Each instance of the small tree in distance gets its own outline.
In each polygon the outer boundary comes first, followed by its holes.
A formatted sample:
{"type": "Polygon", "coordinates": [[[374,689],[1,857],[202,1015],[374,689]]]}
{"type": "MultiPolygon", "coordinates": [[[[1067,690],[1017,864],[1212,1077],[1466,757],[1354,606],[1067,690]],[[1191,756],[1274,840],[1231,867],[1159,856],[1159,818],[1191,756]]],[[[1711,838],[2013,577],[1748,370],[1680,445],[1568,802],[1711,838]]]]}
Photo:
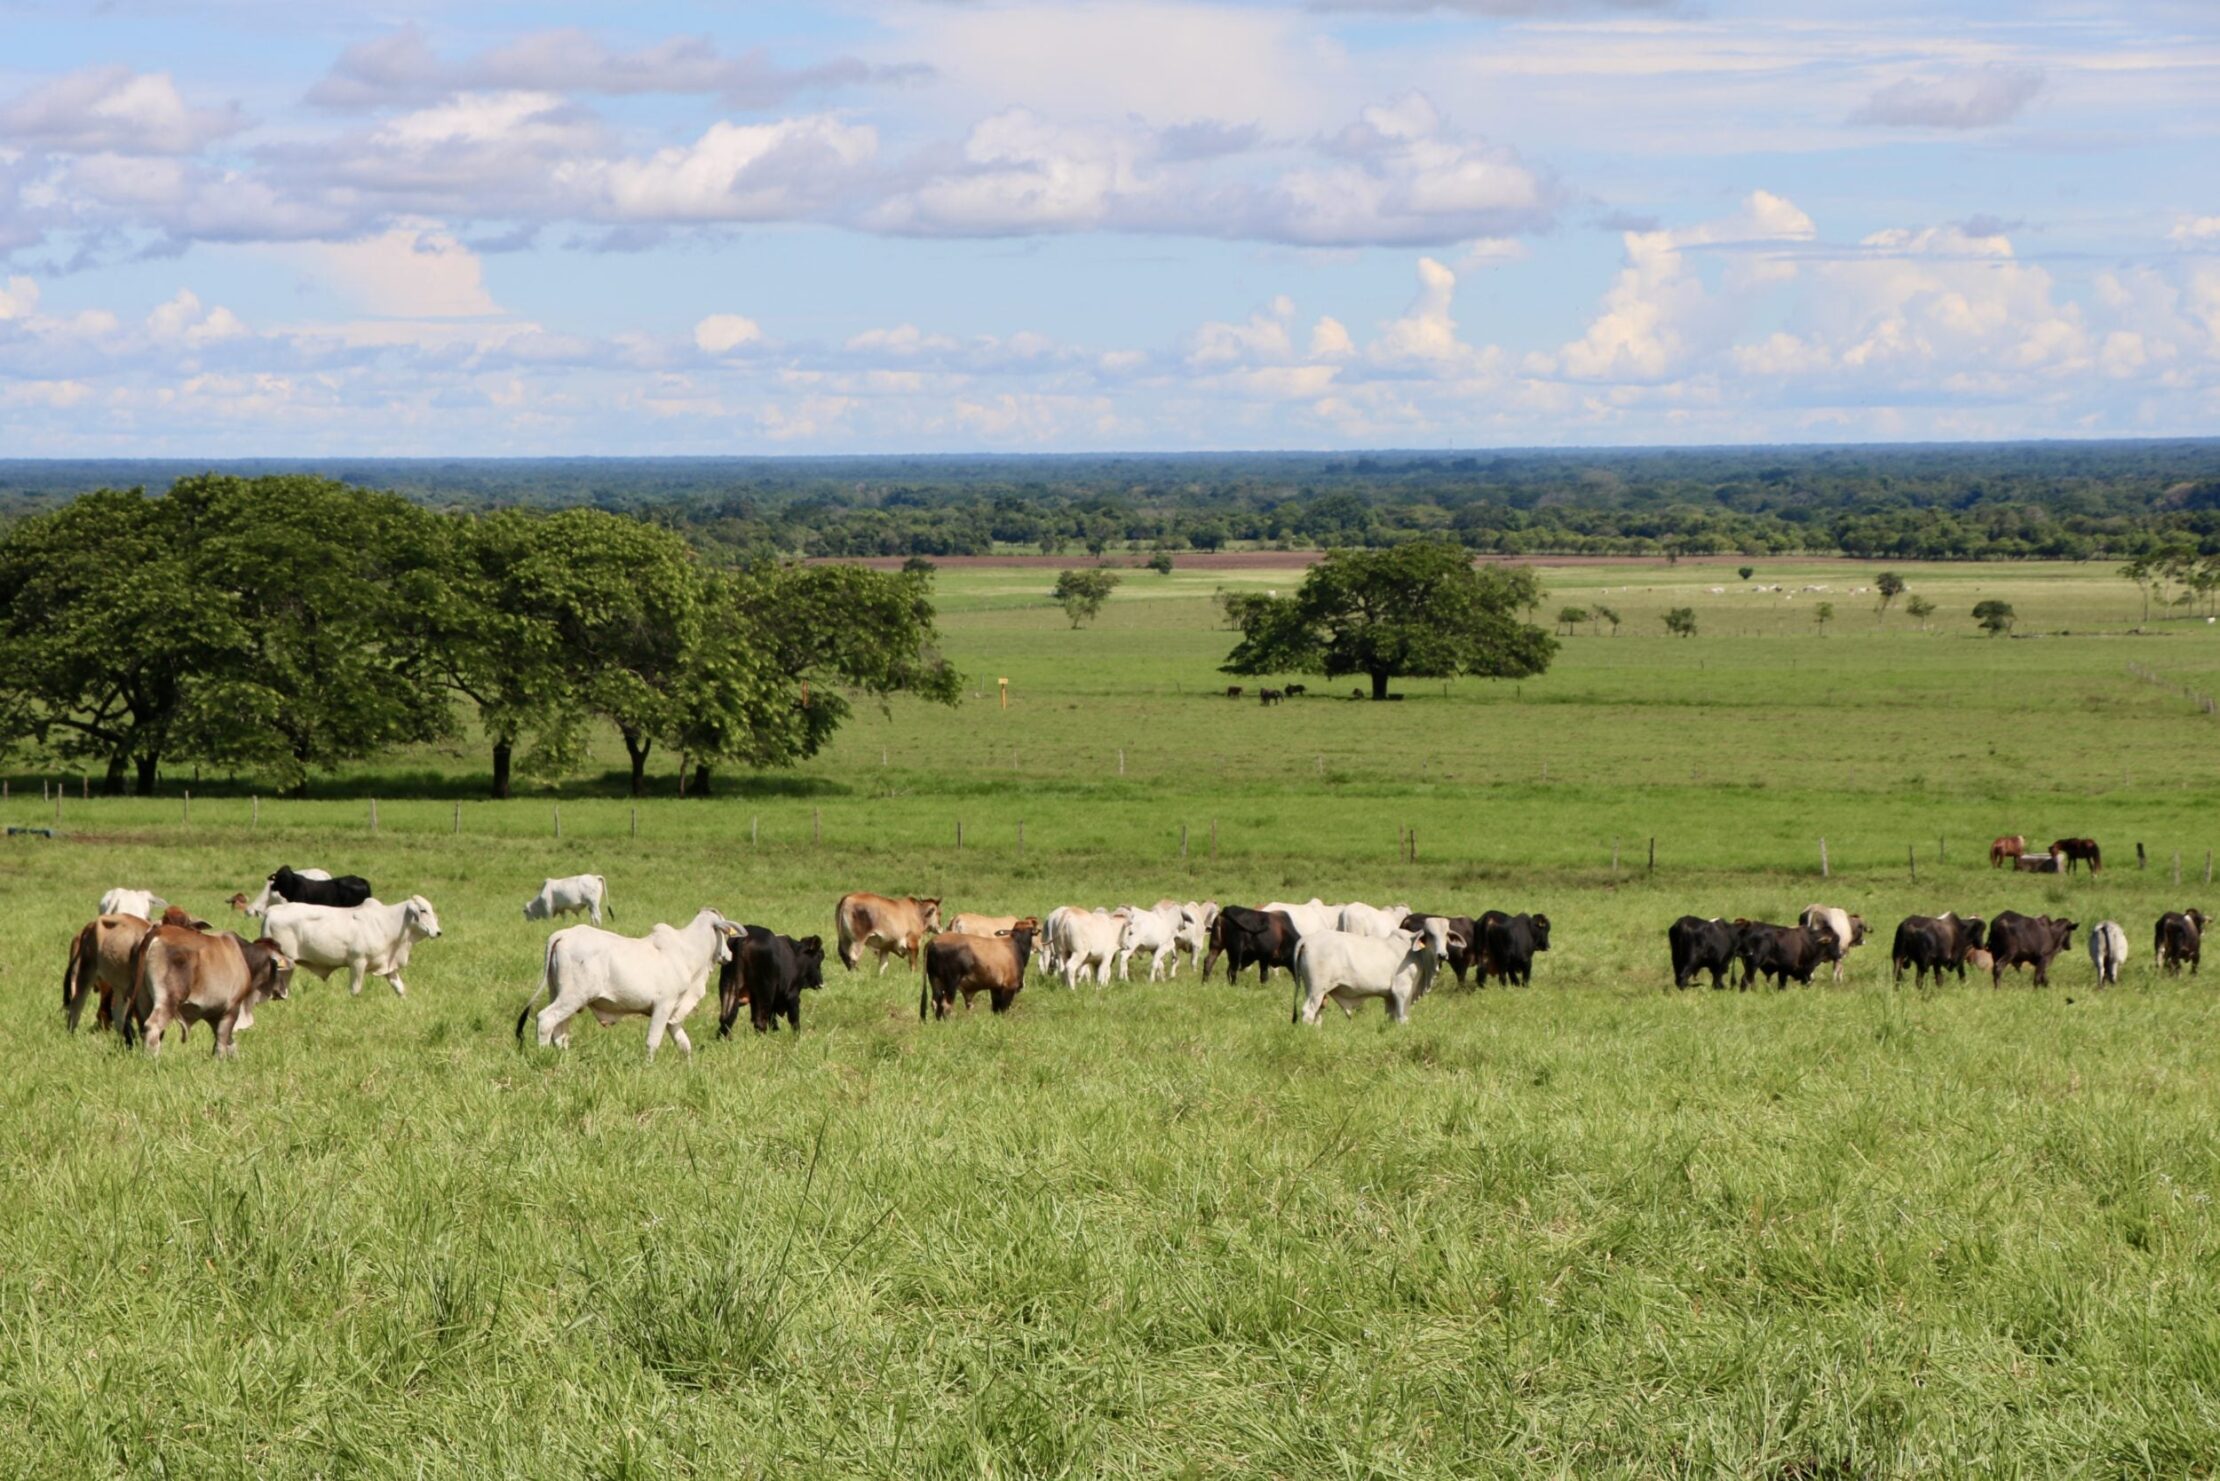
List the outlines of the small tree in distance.
{"type": "Polygon", "coordinates": [[[1147,563],[1148,568],[1162,575],[1171,575],[1174,570],[1174,560],[1172,554],[1165,550],[1157,550],[1147,563]]]}
{"type": "Polygon", "coordinates": [[[1914,595],[1908,600],[1906,608],[1908,615],[1918,622],[1924,631],[1927,627],[1927,620],[1936,610],[1935,604],[1924,596],[1914,595]]]}
{"type": "Polygon", "coordinates": [[[1067,569],[1061,572],[1052,593],[1054,600],[1061,605],[1075,630],[1098,616],[1112,591],[1121,581],[1121,577],[1109,569],[1067,569]]]}
{"type": "Polygon", "coordinates": [[[1611,625],[1613,637],[1622,623],[1621,614],[1614,609],[1599,603],[1595,605],[1593,609],[1594,617],[1599,621],[1606,621],[1611,625]]]}
{"type": "Polygon", "coordinates": [[[1900,575],[1892,571],[1880,573],[1876,581],[1876,590],[1878,594],[1877,610],[1883,615],[1893,603],[1906,589],[1906,584],[1900,575]]]}
{"type": "Polygon", "coordinates": [[[1990,598],[1976,605],[1972,614],[1979,624],[1991,637],[2010,630],[2016,621],[2016,614],[2010,603],[1990,598]]]}
{"type": "Polygon", "coordinates": [[[1743,565],[1737,568],[1740,579],[1746,582],[1750,580],[1754,573],[1754,567],[1749,565],[1743,565]]]}
{"type": "Polygon", "coordinates": [[[1573,628],[1578,624],[1590,621],[1591,615],[1587,609],[1579,606],[1566,606],[1561,609],[1557,616],[1557,621],[1564,629],[1567,635],[1571,635],[1573,628]]]}
{"type": "Polygon", "coordinates": [[[1697,622],[1695,610],[1691,607],[1683,606],[1669,610],[1664,616],[1663,621],[1669,633],[1684,638],[1692,636],[1697,632],[1697,622]]]}
{"type": "Polygon", "coordinates": [[[1815,623],[1819,628],[1823,637],[1825,626],[1834,618],[1835,611],[1833,603],[1829,601],[1821,601],[1816,607],[1814,617],[1815,623]]]}

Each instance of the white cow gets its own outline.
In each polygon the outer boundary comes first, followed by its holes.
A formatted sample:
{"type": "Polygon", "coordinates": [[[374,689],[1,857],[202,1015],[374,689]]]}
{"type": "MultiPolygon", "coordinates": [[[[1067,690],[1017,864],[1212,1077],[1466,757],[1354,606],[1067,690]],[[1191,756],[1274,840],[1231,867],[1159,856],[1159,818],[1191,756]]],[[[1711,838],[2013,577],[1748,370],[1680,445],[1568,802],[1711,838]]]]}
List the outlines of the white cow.
{"type": "Polygon", "coordinates": [[[1381,908],[1358,902],[1342,906],[1336,927],[1339,931],[1383,939],[1403,929],[1403,921],[1413,913],[1407,903],[1381,908]]]}
{"type": "Polygon", "coordinates": [[[327,980],[341,966],[350,972],[350,993],[360,994],[367,973],[385,977],[397,995],[406,995],[402,975],[414,942],[440,937],[441,926],[431,903],[420,895],[390,906],[372,898],[359,907],[347,908],[279,901],[265,911],[263,930],[295,964],[327,980]]]}
{"type": "Polygon", "coordinates": [[[648,1016],[647,1057],[652,1060],[667,1031],[690,1060],[692,1045],[681,1024],[706,993],[713,968],[732,960],[733,941],[741,930],[712,908],[703,907],[684,929],[659,922],[645,938],[629,938],[587,924],[558,929],[548,940],[542,979],[521,1010],[515,1029],[520,1041],[534,1001],[545,991],[551,1001],[537,1016],[537,1041],[541,1047],[569,1045],[567,1022],[581,1011],[590,1012],[605,1027],[626,1016],[648,1016]]]}
{"type": "MultiPolygon", "coordinates": [[[[273,904],[289,903],[276,894],[273,882],[266,877],[259,893],[252,902],[240,908],[245,914],[258,917],[264,916],[273,904]]],[[[297,869],[293,872],[300,878],[316,880],[330,880],[333,876],[326,870],[312,867],[297,869]]]]}
{"type": "Polygon", "coordinates": [[[149,891],[118,887],[105,892],[100,903],[99,914],[105,916],[119,914],[137,916],[146,921],[160,921],[169,902],[149,891]]]}
{"type": "Polygon", "coordinates": [[[1333,931],[1299,940],[1292,969],[1298,991],[1293,1022],[1317,1024],[1326,998],[1332,997],[1349,1016],[1364,998],[1383,998],[1391,1021],[1406,1022],[1410,1003],[1426,992],[1448,947],[1447,921],[1441,917],[1426,917],[1424,932],[1397,932],[1384,939],[1333,931]]]}
{"type": "Polygon", "coordinates": [[[2108,920],[2100,922],[2091,930],[2087,939],[2087,949],[2098,974],[2100,986],[2117,985],[2121,966],[2128,960],[2129,952],[2126,934],[2118,923],[2108,920]]]}
{"type": "Polygon", "coordinates": [[[1865,943],[1866,924],[1862,917],[1836,907],[1829,907],[1815,903],[1805,908],[1798,919],[1803,926],[1825,926],[1834,936],[1840,951],[1833,961],[1833,980],[1839,983],[1845,979],[1848,950],[1865,943]]]}
{"type": "Polygon", "coordinates": [[[1130,980],[1129,966],[1133,955],[1144,950],[1150,953],[1148,980],[1155,981],[1166,974],[1166,962],[1169,958],[1169,977],[1176,978],[1178,963],[1177,947],[1183,923],[1179,905],[1174,903],[1146,910],[1133,906],[1120,907],[1126,921],[1120,944],[1118,968],[1121,980],[1130,980]]]}
{"type": "Polygon", "coordinates": [[[525,920],[552,919],[562,915],[585,912],[589,914],[592,924],[601,926],[605,907],[613,921],[614,909],[607,901],[607,889],[604,877],[598,874],[581,874],[568,877],[546,879],[537,895],[522,908],[525,920]]]}
{"type": "Polygon", "coordinates": [[[1289,917],[1299,936],[1307,937],[1332,931],[1337,928],[1343,906],[1326,904],[1315,896],[1308,904],[1270,903],[1259,908],[1265,912],[1281,912],[1289,917]]]}
{"type": "Polygon", "coordinates": [[[1122,942],[1126,921],[1122,914],[1067,906],[1055,914],[1056,932],[1054,940],[1058,967],[1068,989],[1075,989],[1080,978],[1093,966],[1098,987],[1107,983],[1122,942]]]}
{"type": "Polygon", "coordinates": [[[1177,938],[1177,948],[1187,953],[1192,963],[1199,963],[1207,953],[1210,932],[1220,913],[1220,906],[1215,902],[1201,902],[1189,901],[1178,905],[1181,923],[1177,938]]]}

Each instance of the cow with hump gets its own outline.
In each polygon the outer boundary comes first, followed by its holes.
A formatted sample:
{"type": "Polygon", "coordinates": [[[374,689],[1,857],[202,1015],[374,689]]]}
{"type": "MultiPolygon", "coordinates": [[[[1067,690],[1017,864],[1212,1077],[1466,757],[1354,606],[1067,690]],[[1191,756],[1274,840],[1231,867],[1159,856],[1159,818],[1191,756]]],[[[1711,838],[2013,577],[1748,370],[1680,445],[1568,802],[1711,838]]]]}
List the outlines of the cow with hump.
{"type": "Polygon", "coordinates": [[[1833,960],[1833,979],[1840,984],[1845,978],[1848,951],[1864,943],[1868,931],[1863,917],[1837,907],[1813,904],[1802,912],[1798,923],[1807,926],[1825,926],[1834,937],[1841,951],[1833,960]]]}
{"type": "Polygon", "coordinates": [[[1302,937],[1296,949],[1292,973],[1298,987],[1292,1022],[1318,1024],[1325,1001],[1330,997],[1351,1017],[1357,1005],[1367,998],[1381,998],[1391,1021],[1406,1022],[1411,1003],[1427,991],[1449,946],[1447,922],[1441,917],[1428,917],[1418,933],[1399,930],[1383,938],[1331,930],[1302,937]]]}
{"type": "Polygon", "coordinates": [[[2003,970],[2033,966],[2035,986],[2048,986],[2048,966],[2059,953],[2070,949],[2072,934],[2078,927],[2076,922],[2043,916],[2031,917],[2009,910],[2000,912],[1988,925],[1986,949],[1991,955],[1992,986],[2000,986],[2003,970]]]}
{"type": "Polygon", "coordinates": [[[224,1059],[236,1054],[236,1034],[252,1026],[254,1008],[263,1002],[287,998],[294,964],[267,938],[250,942],[231,932],[211,932],[173,906],[141,939],[133,953],[131,998],[121,1026],[126,1043],[142,1037],[149,1055],[159,1055],[170,1023],[182,1023],[188,1034],[193,1023],[209,1022],[215,1039],[214,1054],[224,1059]]]}
{"type": "Polygon", "coordinates": [[[1027,961],[1033,947],[1033,929],[1023,922],[1007,935],[982,936],[950,933],[938,936],[925,947],[919,1006],[920,1022],[924,1021],[929,1005],[935,1019],[947,1017],[959,993],[968,1011],[976,993],[988,993],[993,1013],[1006,1013],[1023,985],[1027,961]]]}
{"type": "Polygon", "coordinates": [[[1962,982],[1971,952],[1982,950],[1987,924],[1981,917],[1950,912],[1939,917],[1911,916],[1901,921],[1893,938],[1891,954],[1894,981],[1899,984],[1906,969],[1914,970],[1916,986],[1924,986],[1931,972],[1938,983],[1944,971],[1955,971],[1962,982]]]}
{"type": "Polygon", "coordinates": [[[891,897],[856,891],[842,897],[836,908],[836,941],[841,962],[849,971],[857,970],[865,949],[877,953],[880,976],[885,972],[890,955],[915,965],[926,938],[941,929],[939,897],[891,897]]]}
{"type": "Polygon", "coordinates": [[[793,1031],[798,1033],[801,992],[823,989],[823,940],[814,934],[799,941],[756,925],[746,925],[728,961],[721,966],[719,985],[720,1008],[718,1038],[728,1038],[742,1004],[749,1008],[752,1025],[757,1033],[775,1032],[778,1018],[784,1017],[793,1031]]]}
{"type": "Polygon", "coordinates": [[[151,927],[150,919],[133,913],[105,911],[82,928],[72,941],[62,987],[62,998],[67,1026],[73,1032],[77,1029],[86,1001],[97,993],[96,1029],[106,1030],[116,1025],[119,1005],[127,1003],[132,988],[134,952],[151,927]]]}
{"type": "Polygon", "coordinates": [[[403,976],[414,943],[441,936],[441,924],[430,902],[419,894],[392,906],[370,899],[355,907],[286,903],[271,905],[264,917],[264,931],[298,964],[328,981],[332,973],[343,968],[350,973],[350,994],[360,994],[367,974],[384,976],[398,996],[407,994],[403,976]]]}
{"type": "Polygon", "coordinates": [[[659,922],[645,938],[626,937],[589,925],[568,926],[548,938],[541,981],[528,997],[515,1024],[520,1043],[534,1003],[544,993],[550,1000],[535,1019],[539,1046],[569,1046],[568,1021],[584,1010],[606,1027],[627,1016],[648,1017],[647,1056],[652,1061],[667,1032],[690,1060],[692,1047],[682,1024],[707,991],[711,969],[731,960],[738,928],[713,908],[703,907],[683,929],[659,922]]]}
{"type": "Polygon", "coordinates": [[[540,890],[522,909],[525,920],[551,919],[570,914],[587,914],[592,925],[601,926],[605,910],[612,921],[615,915],[613,904],[608,903],[606,881],[601,874],[582,874],[567,877],[546,879],[540,890]]]}

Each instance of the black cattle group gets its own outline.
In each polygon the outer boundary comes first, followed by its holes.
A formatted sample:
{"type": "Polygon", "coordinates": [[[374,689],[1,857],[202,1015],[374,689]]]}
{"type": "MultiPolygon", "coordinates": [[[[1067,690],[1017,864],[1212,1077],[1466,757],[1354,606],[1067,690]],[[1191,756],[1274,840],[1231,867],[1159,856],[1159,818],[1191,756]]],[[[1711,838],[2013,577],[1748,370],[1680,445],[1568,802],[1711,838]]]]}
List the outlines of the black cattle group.
{"type": "MultiPolygon", "coordinates": [[[[2079,922],[2006,910],[1987,920],[1976,915],[1908,916],[1897,926],[1890,953],[1894,982],[1911,973],[1917,987],[1954,973],[1962,982],[1969,968],[1988,972],[1995,986],[2007,970],[2032,969],[2034,985],[2048,986],[2050,966],[2060,954],[2071,950],[2079,922]]],[[[1760,922],[1682,916],[1667,929],[1674,987],[1686,988],[1708,973],[1713,988],[1722,988],[1739,967],[1738,987],[1746,989],[1761,975],[1780,988],[1791,978],[1806,985],[1820,963],[1841,960],[1844,948],[1825,925],[1814,920],[1796,928],[1760,922]]],[[[2161,916],[2154,931],[2154,964],[2166,972],[2197,971],[2206,916],[2192,909],[2161,916]]]]}
{"type": "MultiPolygon", "coordinates": [[[[1463,987],[1470,974],[1477,972],[1479,986],[1494,980],[1506,985],[1530,985],[1535,954],[1550,949],[1550,922],[1547,914],[1513,914],[1490,910],[1476,918],[1446,914],[1451,945],[1444,961],[1463,987]]],[[[1268,982],[1272,968],[1292,971],[1300,931],[1286,914],[1230,905],[1222,909],[1211,927],[1201,973],[1205,982],[1222,956],[1227,963],[1227,981],[1234,982],[1249,965],[1257,965],[1260,982],[1268,982]]],[[[1404,930],[1422,931],[1425,912],[1412,912],[1400,923],[1404,930]]]]}

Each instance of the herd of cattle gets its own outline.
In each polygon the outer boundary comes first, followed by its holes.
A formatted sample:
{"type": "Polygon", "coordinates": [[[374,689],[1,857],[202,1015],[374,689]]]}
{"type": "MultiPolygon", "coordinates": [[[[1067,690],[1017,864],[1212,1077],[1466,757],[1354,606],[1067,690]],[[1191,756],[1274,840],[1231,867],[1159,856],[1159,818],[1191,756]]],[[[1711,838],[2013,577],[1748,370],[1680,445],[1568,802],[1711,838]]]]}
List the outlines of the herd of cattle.
{"type": "MultiPolygon", "coordinates": [[[[1008,1010],[1031,972],[1071,987],[1131,977],[1135,958],[1145,958],[1147,979],[1176,978],[1184,957],[1206,982],[1222,958],[1230,984],[1253,964],[1262,984],[1279,968],[1295,980],[1295,1021],[1317,1023],[1329,998],[1347,1014],[1373,998],[1399,1023],[1446,966],[1459,982],[1530,984],[1535,956],[1551,948],[1549,916],[1488,910],[1474,917],[1360,903],[1270,902],[1256,908],[1164,899],[1149,907],[1057,907],[1044,917],[956,914],[943,923],[939,898],[850,893],[835,908],[836,953],[851,972],[874,952],[882,976],[892,958],[921,973],[919,1016],[941,1017],[984,992],[997,1014],[1008,1010]]],[[[412,946],[442,935],[438,914],[422,895],[384,905],[363,878],[281,866],[254,899],[236,893],[230,906],[262,923],[255,939],[220,930],[145,890],[112,889],[72,942],[63,983],[63,1013],[74,1031],[87,1002],[97,997],[96,1024],[158,1053],[169,1024],[210,1023],[217,1055],[229,1056],[260,1003],[286,998],[294,971],[348,972],[351,993],[378,974],[401,995],[412,946]]],[[[638,939],[601,928],[616,913],[600,874],[547,880],[522,910],[527,921],[585,914],[591,923],[561,927],[547,938],[541,977],[515,1021],[517,1038],[535,1021],[538,1044],[568,1047],[568,1022],[583,1011],[606,1025],[629,1016],[647,1017],[650,1058],[667,1035],[692,1055],[683,1023],[717,980],[720,1037],[729,1036],[743,1006],[758,1033],[800,1026],[801,993],[823,987],[824,943],[734,922],[706,906],[683,928],[660,923],[638,939]]],[[[1707,973],[1713,986],[1808,983],[1822,966],[1842,981],[1848,953],[1867,939],[1864,919],[1842,908],[1813,904],[1794,925],[1683,916],[1667,930],[1674,985],[1684,989],[1707,973]]],[[[1997,985],[2006,970],[2031,967],[2039,987],[2057,954],[2070,950],[2077,922],[2005,911],[1990,920],[1954,913],[1903,919],[1890,946],[1895,981],[1987,970],[1997,985]]],[[[2198,971],[2206,915],[2190,909],[2161,915],[2152,940],[2158,969],[2198,971]]],[[[2100,985],[2116,983],[2129,951],[2123,927],[2103,920],[2086,942],[2100,985]]]]}

